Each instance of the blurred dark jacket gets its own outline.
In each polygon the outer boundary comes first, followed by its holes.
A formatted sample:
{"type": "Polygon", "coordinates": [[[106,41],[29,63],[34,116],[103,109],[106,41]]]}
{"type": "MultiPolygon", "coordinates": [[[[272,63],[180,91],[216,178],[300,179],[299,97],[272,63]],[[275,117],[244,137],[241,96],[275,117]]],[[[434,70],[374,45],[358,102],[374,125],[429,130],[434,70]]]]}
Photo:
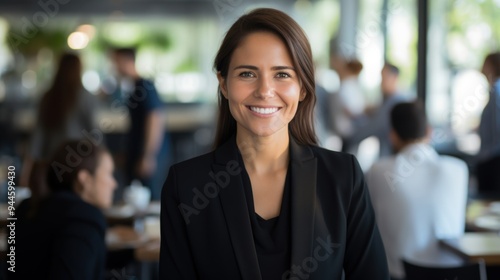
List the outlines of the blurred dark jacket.
{"type": "Polygon", "coordinates": [[[106,258],[106,250],[105,239],[106,223],[103,213],[97,208],[85,202],[73,192],[65,191],[60,191],[53,194],[41,202],[38,209],[33,213],[30,199],[23,201],[17,211],[15,248],[16,258],[16,273],[7,272],[8,279],[74,279],[91,280],[104,279],[104,273],[106,258]]]}

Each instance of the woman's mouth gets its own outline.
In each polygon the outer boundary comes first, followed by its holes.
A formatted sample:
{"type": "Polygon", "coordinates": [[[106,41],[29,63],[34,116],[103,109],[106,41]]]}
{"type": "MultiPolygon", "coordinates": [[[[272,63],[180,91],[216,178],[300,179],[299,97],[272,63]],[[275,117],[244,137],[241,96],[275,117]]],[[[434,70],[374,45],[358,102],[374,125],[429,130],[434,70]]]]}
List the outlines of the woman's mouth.
{"type": "Polygon", "coordinates": [[[250,110],[259,114],[265,115],[269,115],[274,113],[281,109],[280,107],[264,107],[248,106],[248,107],[250,110]]]}

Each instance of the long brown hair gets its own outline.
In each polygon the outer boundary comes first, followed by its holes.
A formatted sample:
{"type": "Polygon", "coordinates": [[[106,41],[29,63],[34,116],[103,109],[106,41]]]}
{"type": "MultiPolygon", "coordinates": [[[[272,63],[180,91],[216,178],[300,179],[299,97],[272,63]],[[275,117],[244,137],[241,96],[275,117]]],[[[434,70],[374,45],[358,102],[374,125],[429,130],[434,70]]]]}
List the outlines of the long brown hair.
{"type": "Polygon", "coordinates": [[[55,128],[60,126],[76,106],[77,100],[82,88],[81,76],[82,74],[82,66],[81,61],[78,55],[71,53],[65,53],[60,57],[58,68],[52,84],[50,88],[43,96],[40,103],[39,117],[42,127],[47,128],[55,128]]]}
{"type": "MultiPolygon", "coordinates": [[[[314,129],[314,108],[316,100],[315,89],[314,68],[311,49],[309,42],[302,28],[288,15],[278,10],[266,8],[263,8],[254,10],[238,19],[227,32],[214,61],[214,70],[220,73],[222,77],[226,78],[228,73],[229,66],[233,52],[244,38],[251,33],[262,31],[270,32],[278,36],[285,44],[291,57],[305,96],[304,100],[299,103],[296,114],[289,124],[290,132],[292,136],[299,144],[308,145],[317,145],[317,140],[314,129]]],[[[218,95],[219,113],[214,148],[218,147],[224,143],[232,136],[236,133],[236,121],[230,112],[228,100],[223,95],[219,85],[218,90],[218,95]]]]}

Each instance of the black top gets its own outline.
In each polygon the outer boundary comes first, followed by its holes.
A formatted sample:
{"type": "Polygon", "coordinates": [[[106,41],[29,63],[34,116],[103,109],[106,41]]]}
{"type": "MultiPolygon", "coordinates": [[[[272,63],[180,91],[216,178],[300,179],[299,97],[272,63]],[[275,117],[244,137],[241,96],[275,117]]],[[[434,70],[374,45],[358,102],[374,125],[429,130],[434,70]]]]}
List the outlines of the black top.
{"type": "MultiPolygon", "coordinates": [[[[262,280],[246,196],[241,174],[243,169],[239,163],[237,141],[233,136],[229,141],[207,154],[172,165],[162,190],[161,223],[161,241],[159,269],[160,279],[192,279],[205,280],[220,279],[243,280],[262,280]]],[[[283,279],[334,280],[344,278],[350,280],[389,280],[389,276],[384,248],[377,228],[374,214],[362,171],[354,156],[312,146],[300,145],[291,137],[290,146],[289,180],[291,228],[290,232],[291,270],[283,279]]]]}
{"type": "Polygon", "coordinates": [[[259,265],[262,278],[262,280],[268,280],[281,279],[286,271],[290,269],[291,247],[290,234],[291,230],[290,203],[290,192],[289,188],[290,182],[290,172],[287,172],[284,189],[282,202],[279,216],[266,220],[261,217],[255,212],[251,182],[240,157],[240,164],[242,167],[242,179],[249,212],[249,216],[259,265]]]}
{"type": "Polygon", "coordinates": [[[34,216],[30,214],[33,206],[30,199],[23,201],[16,212],[16,235],[15,246],[16,262],[15,273],[7,272],[8,279],[72,279],[93,280],[104,279],[104,273],[106,257],[105,235],[106,223],[102,212],[97,208],[85,202],[73,192],[61,191],[53,194],[48,198],[40,203],[34,216]]]}

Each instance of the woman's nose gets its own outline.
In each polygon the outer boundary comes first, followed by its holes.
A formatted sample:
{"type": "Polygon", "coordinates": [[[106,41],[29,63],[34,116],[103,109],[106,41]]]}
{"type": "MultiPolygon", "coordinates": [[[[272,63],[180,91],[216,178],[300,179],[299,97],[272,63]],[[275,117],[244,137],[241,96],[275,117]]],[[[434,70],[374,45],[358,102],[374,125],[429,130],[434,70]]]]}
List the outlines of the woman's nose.
{"type": "Polygon", "coordinates": [[[255,91],[255,96],[259,98],[266,99],[270,98],[274,96],[274,89],[273,82],[271,78],[261,77],[258,81],[258,85],[255,91]]]}

